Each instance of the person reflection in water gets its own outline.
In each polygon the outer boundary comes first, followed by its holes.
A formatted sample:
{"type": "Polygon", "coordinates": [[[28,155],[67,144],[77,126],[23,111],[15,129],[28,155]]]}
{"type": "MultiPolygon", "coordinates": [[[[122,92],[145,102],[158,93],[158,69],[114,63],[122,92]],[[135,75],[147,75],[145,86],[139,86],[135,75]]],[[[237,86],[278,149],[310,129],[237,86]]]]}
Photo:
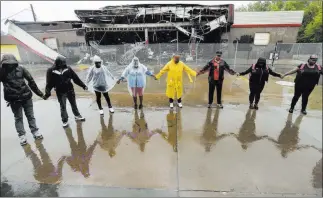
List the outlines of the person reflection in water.
{"type": "Polygon", "coordinates": [[[182,132],[181,116],[181,112],[180,110],[176,113],[175,114],[172,108],[167,115],[166,119],[167,119],[168,134],[159,130],[156,131],[162,136],[162,138],[165,140],[172,146],[174,152],[177,152],[177,145],[178,139],[180,139],[182,132]]]}
{"type": "Polygon", "coordinates": [[[250,144],[257,141],[268,137],[267,135],[261,136],[257,136],[256,133],[255,119],[256,117],[256,111],[253,111],[249,109],[246,114],[244,123],[242,125],[240,129],[239,134],[234,134],[234,135],[241,144],[241,146],[243,150],[247,150],[250,144]]]}
{"type": "Polygon", "coordinates": [[[83,133],[82,126],[83,122],[77,122],[77,131],[78,141],[77,143],[73,137],[72,132],[70,128],[66,128],[66,135],[68,139],[70,145],[71,151],[71,156],[68,156],[66,159],[67,164],[71,167],[73,171],[78,172],[79,172],[86,178],[90,177],[89,166],[90,162],[93,155],[94,150],[97,144],[97,140],[88,148],[87,148],[83,133]]]}
{"type": "Polygon", "coordinates": [[[298,116],[294,123],[292,123],[292,114],[289,114],[287,119],[286,124],[278,138],[278,141],[275,140],[271,138],[267,139],[273,142],[274,142],[281,151],[281,154],[283,158],[287,158],[288,153],[290,153],[296,150],[300,150],[301,149],[311,147],[309,146],[300,146],[298,145],[299,141],[299,136],[298,138],[299,132],[299,127],[301,122],[303,118],[303,115],[298,116]]]}
{"type": "Polygon", "coordinates": [[[218,130],[218,125],[219,113],[219,109],[216,109],[215,114],[212,122],[211,116],[212,118],[212,110],[210,107],[207,112],[206,120],[204,124],[203,133],[201,137],[201,143],[205,146],[205,150],[206,152],[210,152],[213,145],[215,145],[217,141],[219,141],[224,138],[230,136],[230,134],[223,134],[219,135],[217,134],[218,130]]]}
{"type": "Polygon", "coordinates": [[[108,127],[105,125],[103,117],[100,117],[100,121],[102,129],[102,131],[98,137],[97,141],[102,149],[108,151],[109,155],[111,158],[115,156],[116,154],[116,149],[124,135],[125,135],[125,132],[120,132],[116,130],[114,130],[113,125],[113,114],[110,114],[109,120],[108,127]]]}
{"type": "Polygon", "coordinates": [[[313,168],[312,175],[312,186],[315,188],[322,188],[322,157],[320,161],[315,164],[317,165],[313,168]]]}
{"type": "Polygon", "coordinates": [[[140,114],[140,118],[137,110],[135,110],[135,115],[133,127],[133,131],[127,134],[128,137],[135,143],[139,145],[141,153],[142,152],[144,152],[146,144],[155,133],[156,135],[156,132],[154,131],[149,131],[147,123],[144,116],[144,112],[141,110],[140,114]]]}
{"type": "Polygon", "coordinates": [[[56,167],[54,165],[52,161],[45,148],[41,142],[36,142],[36,147],[39,152],[40,156],[40,159],[38,156],[31,148],[31,147],[28,143],[24,148],[23,146],[26,157],[31,160],[33,166],[34,172],[34,176],[35,180],[42,184],[40,187],[44,187],[44,185],[49,184],[57,184],[61,183],[62,179],[62,171],[65,160],[65,157],[61,157],[58,161],[58,163],[56,167]]]}

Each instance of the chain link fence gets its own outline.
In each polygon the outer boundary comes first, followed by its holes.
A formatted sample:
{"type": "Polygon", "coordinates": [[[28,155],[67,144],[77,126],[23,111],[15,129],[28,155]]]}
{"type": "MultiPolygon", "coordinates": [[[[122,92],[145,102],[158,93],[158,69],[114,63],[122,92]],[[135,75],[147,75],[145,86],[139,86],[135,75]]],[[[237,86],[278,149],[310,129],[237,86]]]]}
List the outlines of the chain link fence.
{"type": "MultiPolygon", "coordinates": [[[[157,70],[168,62],[175,53],[181,55],[181,59],[188,65],[193,68],[199,68],[203,66],[214,57],[216,51],[221,50],[223,53],[223,57],[230,66],[238,71],[242,71],[248,68],[251,64],[255,63],[259,57],[263,57],[267,59],[268,65],[279,72],[285,72],[302,63],[306,62],[309,56],[316,53],[319,57],[318,63],[322,64],[322,43],[306,43],[276,44],[272,44],[265,46],[256,46],[252,44],[236,43],[207,44],[197,43],[165,43],[153,44],[137,43],[135,44],[114,45],[104,46],[94,46],[62,47],[57,50],[60,54],[66,57],[68,65],[74,66],[79,65],[88,65],[92,64],[92,59],[94,55],[100,56],[103,60],[105,65],[109,66],[111,70],[118,73],[129,64],[134,56],[138,57],[141,62],[146,65],[157,70]]],[[[18,48],[21,60],[21,64],[28,65],[31,70],[38,70],[35,72],[41,72],[50,66],[51,64],[39,56],[19,45],[18,48]]]]}

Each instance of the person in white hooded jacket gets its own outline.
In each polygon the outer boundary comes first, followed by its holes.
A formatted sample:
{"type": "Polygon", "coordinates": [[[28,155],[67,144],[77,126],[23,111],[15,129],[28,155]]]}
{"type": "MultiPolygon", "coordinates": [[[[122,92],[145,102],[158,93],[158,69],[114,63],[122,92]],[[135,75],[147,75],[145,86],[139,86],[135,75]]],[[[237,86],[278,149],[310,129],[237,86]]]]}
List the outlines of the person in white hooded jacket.
{"type": "Polygon", "coordinates": [[[88,90],[96,94],[96,100],[99,110],[100,114],[103,115],[104,113],[101,103],[101,95],[103,94],[108,104],[109,109],[110,113],[114,113],[114,110],[111,104],[110,98],[108,92],[109,91],[113,88],[116,83],[115,77],[110,73],[106,66],[105,66],[101,63],[103,62],[99,56],[95,55],[93,59],[94,65],[90,67],[86,80],[87,86],[88,86],[88,90]]]}
{"type": "Polygon", "coordinates": [[[133,98],[134,104],[134,108],[136,109],[138,108],[137,103],[137,96],[139,96],[140,103],[139,105],[139,109],[143,109],[143,95],[144,89],[146,85],[146,75],[147,75],[151,76],[155,78],[155,77],[152,72],[148,70],[146,66],[140,63],[138,58],[134,57],[131,62],[125,69],[122,74],[120,79],[116,82],[119,84],[121,80],[127,79],[128,85],[128,89],[130,94],[133,98]]]}

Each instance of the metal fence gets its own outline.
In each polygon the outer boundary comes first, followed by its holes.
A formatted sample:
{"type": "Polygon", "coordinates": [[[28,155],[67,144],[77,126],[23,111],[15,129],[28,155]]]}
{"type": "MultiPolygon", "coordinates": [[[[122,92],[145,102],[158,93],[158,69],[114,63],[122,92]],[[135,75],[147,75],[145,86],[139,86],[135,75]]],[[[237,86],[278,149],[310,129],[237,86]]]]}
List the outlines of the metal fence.
{"type": "MultiPolygon", "coordinates": [[[[161,66],[169,61],[173,54],[177,53],[181,55],[182,60],[193,67],[203,66],[215,55],[216,50],[221,50],[223,53],[223,57],[229,65],[240,70],[247,68],[253,63],[255,63],[259,57],[263,57],[267,59],[268,64],[271,65],[274,57],[273,67],[277,69],[282,68],[290,68],[307,60],[311,54],[317,54],[319,57],[319,63],[322,64],[322,43],[298,44],[299,43],[290,44],[272,44],[265,46],[256,46],[252,44],[236,44],[232,43],[214,44],[201,44],[165,43],[144,45],[144,43],[138,43],[136,44],[129,44],[108,46],[88,47],[81,46],[79,47],[63,47],[58,49],[58,52],[66,57],[69,65],[87,64],[91,64],[91,58],[95,55],[99,55],[104,61],[107,64],[115,66],[126,65],[130,63],[131,59],[135,56],[139,58],[141,62],[148,64],[161,66]]],[[[32,52],[25,49],[24,47],[18,46],[22,64],[26,64],[30,65],[37,64],[46,65],[50,63],[32,52]]]]}

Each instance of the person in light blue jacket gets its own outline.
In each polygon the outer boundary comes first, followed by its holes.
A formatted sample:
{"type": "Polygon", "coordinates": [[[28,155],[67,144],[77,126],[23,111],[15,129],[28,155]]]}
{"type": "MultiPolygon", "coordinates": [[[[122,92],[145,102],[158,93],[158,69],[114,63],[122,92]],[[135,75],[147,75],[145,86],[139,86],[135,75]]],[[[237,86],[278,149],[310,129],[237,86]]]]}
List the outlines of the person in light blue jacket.
{"type": "Polygon", "coordinates": [[[140,103],[139,105],[139,109],[143,109],[143,96],[144,90],[146,86],[146,75],[151,76],[155,78],[155,77],[152,72],[148,70],[146,66],[140,63],[138,58],[134,57],[131,62],[125,69],[122,74],[120,79],[116,82],[119,84],[121,80],[127,79],[128,85],[128,89],[130,94],[133,98],[134,104],[134,108],[136,109],[138,108],[137,101],[137,96],[139,96],[140,103]]]}

